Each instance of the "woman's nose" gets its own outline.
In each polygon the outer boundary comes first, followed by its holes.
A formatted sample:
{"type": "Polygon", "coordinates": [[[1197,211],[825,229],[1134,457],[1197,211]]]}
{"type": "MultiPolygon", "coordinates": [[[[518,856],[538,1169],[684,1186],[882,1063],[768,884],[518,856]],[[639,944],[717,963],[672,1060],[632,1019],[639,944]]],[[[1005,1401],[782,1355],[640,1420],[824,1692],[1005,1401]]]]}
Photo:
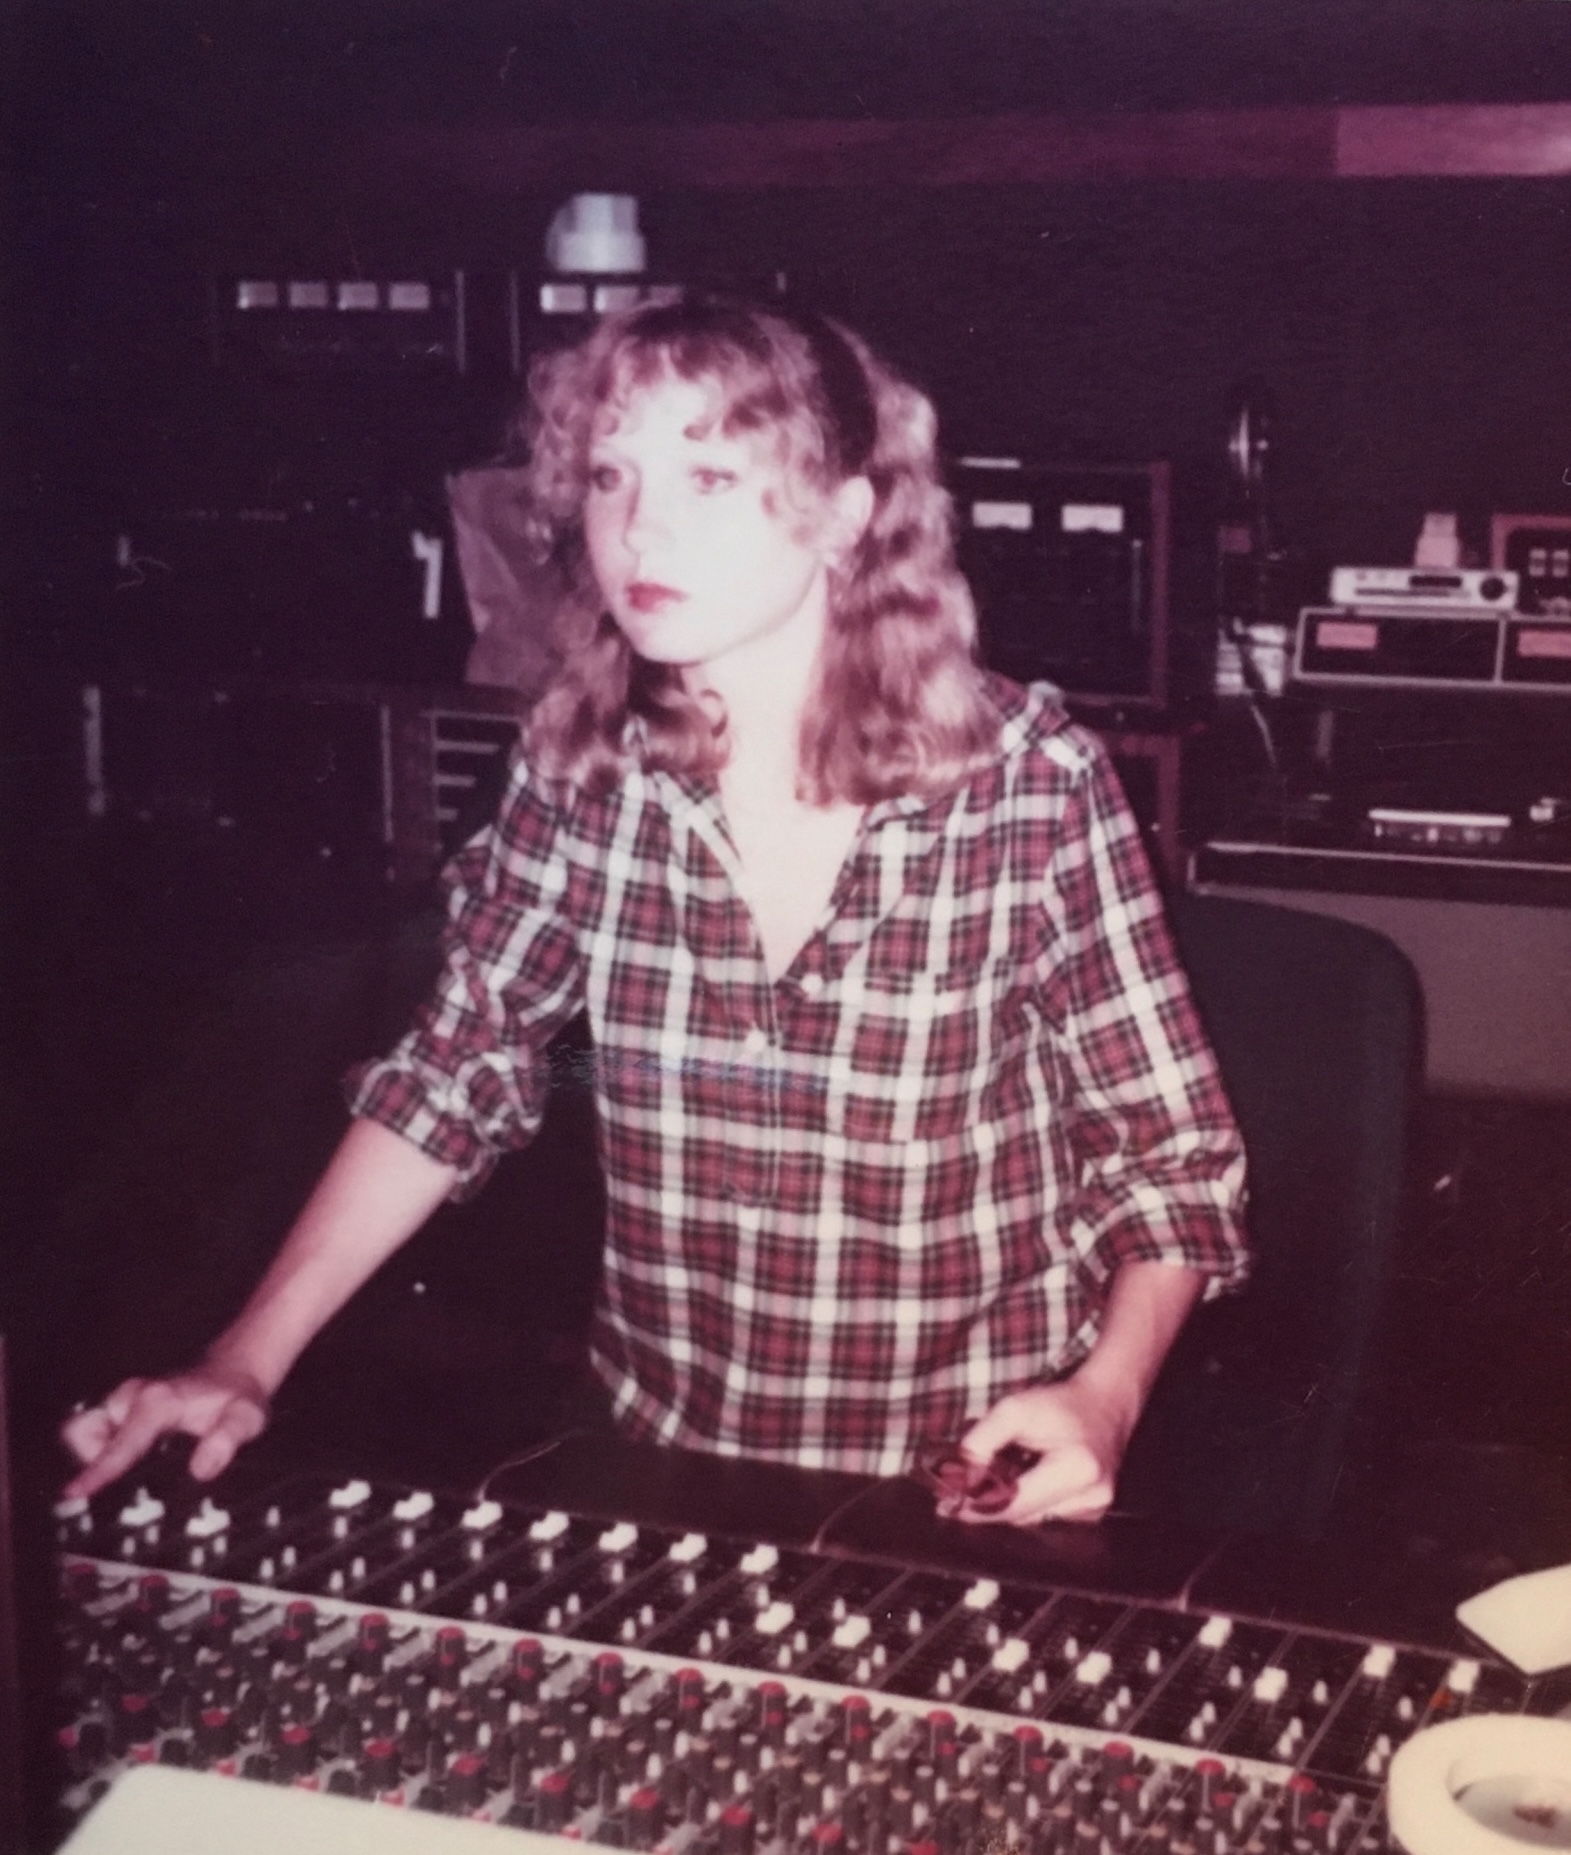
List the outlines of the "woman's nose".
{"type": "Polygon", "coordinates": [[[656,540],[663,539],[669,532],[668,520],[657,495],[646,485],[641,485],[629,497],[625,506],[624,523],[624,538],[627,545],[636,550],[656,540]]]}

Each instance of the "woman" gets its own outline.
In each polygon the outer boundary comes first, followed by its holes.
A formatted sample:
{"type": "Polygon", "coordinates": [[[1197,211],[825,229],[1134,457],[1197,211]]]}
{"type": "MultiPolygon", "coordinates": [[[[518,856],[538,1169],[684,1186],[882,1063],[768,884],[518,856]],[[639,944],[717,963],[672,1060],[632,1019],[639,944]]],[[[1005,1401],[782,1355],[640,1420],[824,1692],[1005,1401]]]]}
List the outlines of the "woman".
{"type": "Polygon", "coordinates": [[[925,1444],[960,1435],[980,1461],[1010,1443],[1037,1454],[1002,1519],[1095,1518],[1109,1505],[1122,1452],[1159,1365],[1197,1295],[1240,1279],[1241,1149],[1165,933],[1157,896],[1106,759],[1045,688],[1022,690],[977,668],[971,601],[954,565],[931,406],[843,329],[779,309],[697,298],[625,313],[535,368],[526,437],[542,537],[573,587],[560,621],[564,667],[535,712],[498,820],[454,864],[445,974],[407,1039],[356,1077],[352,1128],[259,1290],[193,1374],[123,1387],[68,1428],[85,1493],[123,1470],[164,1430],[194,1433],[193,1473],[211,1476],[264,1424],[268,1399],[312,1334],[445,1197],[474,1186],[498,1151],[531,1138],[543,1111],[547,1038],[582,1006],[590,1013],[609,1204],[606,1265],[591,1350],[615,1420],[635,1436],[863,1473],[898,1473],[925,1444]]]}

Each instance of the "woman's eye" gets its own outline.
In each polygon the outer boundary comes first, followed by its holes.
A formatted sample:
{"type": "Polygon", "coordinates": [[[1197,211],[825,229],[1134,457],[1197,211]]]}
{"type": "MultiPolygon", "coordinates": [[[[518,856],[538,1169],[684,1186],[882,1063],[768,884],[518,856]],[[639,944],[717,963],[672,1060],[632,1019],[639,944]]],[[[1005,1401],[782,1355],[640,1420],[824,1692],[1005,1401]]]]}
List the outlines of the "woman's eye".
{"type": "Polygon", "coordinates": [[[589,484],[593,490],[604,493],[614,490],[620,482],[620,473],[614,465],[602,463],[591,465],[589,472],[589,484]]]}
{"type": "Polygon", "coordinates": [[[697,488],[703,493],[708,494],[734,486],[737,480],[736,473],[723,468],[710,466],[695,467],[692,473],[693,480],[697,488]]]}

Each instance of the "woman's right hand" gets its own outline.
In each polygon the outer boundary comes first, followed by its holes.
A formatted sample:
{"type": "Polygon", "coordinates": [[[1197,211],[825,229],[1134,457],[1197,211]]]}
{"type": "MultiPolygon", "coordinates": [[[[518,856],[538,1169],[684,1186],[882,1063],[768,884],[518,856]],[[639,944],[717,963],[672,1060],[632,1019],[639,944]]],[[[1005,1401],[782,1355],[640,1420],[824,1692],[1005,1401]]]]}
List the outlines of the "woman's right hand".
{"type": "Polygon", "coordinates": [[[204,1482],[223,1472],[240,1448],[260,1434],[268,1422],[269,1397],[261,1383],[245,1370],[206,1362],[189,1372],[162,1379],[129,1379],[112,1391],[99,1406],[75,1413],[62,1428],[63,1441],[84,1466],[63,1491],[66,1498],[90,1496],[135,1465],[161,1436],[180,1432],[198,1439],[188,1464],[193,1477],[204,1482]]]}

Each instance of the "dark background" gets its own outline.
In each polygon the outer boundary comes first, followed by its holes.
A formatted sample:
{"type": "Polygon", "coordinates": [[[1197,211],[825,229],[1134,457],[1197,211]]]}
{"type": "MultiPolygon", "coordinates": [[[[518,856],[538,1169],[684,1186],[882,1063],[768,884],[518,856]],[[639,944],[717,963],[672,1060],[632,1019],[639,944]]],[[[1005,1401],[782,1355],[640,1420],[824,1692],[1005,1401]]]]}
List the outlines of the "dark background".
{"type": "MultiPolygon", "coordinates": [[[[515,193],[475,166],[463,182],[396,155],[403,130],[503,123],[751,121],[1565,98],[1571,83],[1571,7],[1535,0],[1462,5],[936,4],[323,4],[12,7],[8,35],[5,845],[7,1275],[24,1425],[47,1426],[64,1401],[189,1356],[243,1291],[336,1132],[336,1069],[390,1034],[423,972],[423,897],[392,906],[321,880],[205,870],[176,833],[109,864],[80,815],[76,689],[120,651],[110,567],[116,530],[196,499],[317,496],[405,514],[439,511],[442,472],[494,452],[512,384],[494,368],[465,381],[286,382],[213,367],[203,338],[207,279],[215,273],[369,275],[536,267],[549,215],[573,186],[515,193]]],[[[1570,180],[1134,182],[1004,187],[655,190],[641,196],[653,265],[669,274],[787,275],[796,290],[860,327],[935,396],[952,449],[1090,461],[1172,460],[1178,490],[1178,620],[1202,662],[1228,400],[1243,379],[1260,378],[1276,406],[1276,532],[1308,579],[1331,562],[1407,560],[1424,510],[1454,507],[1478,550],[1492,509],[1571,512],[1570,180]]],[[[1538,1444],[1565,1440],[1556,1352],[1564,1285],[1563,1125],[1552,1109],[1436,1107],[1424,1132],[1393,1399],[1414,1428],[1538,1444]],[[1510,1244],[1496,1235],[1505,1190],[1528,1196],[1510,1244]]],[[[593,1274],[594,1185],[583,1101],[564,1093],[560,1137],[512,1167],[454,1237],[447,1213],[328,1338],[321,1380],[363,1396],[313,1404],[309,1365],[295,1408],[360,1440],[402,1422],[385,1389],[417,1381],[426,1408],[458,1408],[499,1443],[571,1332],[593,1274]]],[[[199,675],[220,652],[217,618],[183,667],[199,675]]],[[[427,675],[394,637],[378,673],[427,675]]]]}

